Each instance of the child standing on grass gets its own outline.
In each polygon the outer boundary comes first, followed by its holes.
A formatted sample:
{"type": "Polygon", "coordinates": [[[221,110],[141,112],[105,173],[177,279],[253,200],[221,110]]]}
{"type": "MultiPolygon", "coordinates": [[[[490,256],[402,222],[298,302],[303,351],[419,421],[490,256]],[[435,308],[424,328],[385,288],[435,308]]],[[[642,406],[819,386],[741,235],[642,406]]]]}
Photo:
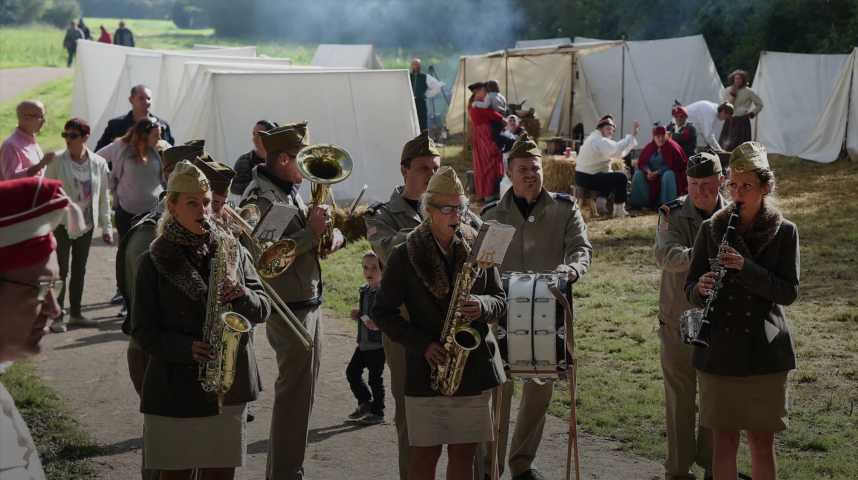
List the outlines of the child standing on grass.
{"type": "Polygon", "coordinates": [[[385,393],[383,379],[385,360],[381,332],[369,315],[372,310],[376,292],[380,285],[382,273],[379,259],[375,252],[369,251],[363,257],[362,261],[364,277],[367,283],[359,289],[359,309],[352,310],[351,318],[357,322],[357,346],[345,372],[351,389],[358,403],[357,409],[348,416],[349,421],[370,425],[384,423],[384,401],[385,393]],[[363,369],[368,369],[369,388],[363,379],[363,369]]]}

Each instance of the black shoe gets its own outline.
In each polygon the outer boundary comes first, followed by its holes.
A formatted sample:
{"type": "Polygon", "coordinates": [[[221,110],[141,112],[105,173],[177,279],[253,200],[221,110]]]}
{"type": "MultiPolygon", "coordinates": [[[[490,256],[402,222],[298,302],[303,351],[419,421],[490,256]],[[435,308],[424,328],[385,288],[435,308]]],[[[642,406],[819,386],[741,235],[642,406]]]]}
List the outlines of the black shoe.
{"type": "Polygon", "coordinates": [[[514,475],[512,480],[546,480],[544,476],[540,472],[534,468],[531,468],[515,476],[514,475]]]}
{"type": "Polygon", "coordinates": [[[115,294],[110,301],[111,304],[118,305],[124,302],[124,298],[122,294],[117,290],[115,294]]]}
{"type": "Polygon", "coordinates": [[[358,406],[355,411],[348,415],[348,420],[355,421],[362,419],[367,416],[370,412],[370,403],[363,403],[358,406]]]}
{"type": "Polygon", "coordinates": [[[359,419],[355,420],[355,422],[364,425],[376,425],[384,423],[384,416],[378,414],[370,413],[359,419]]]}

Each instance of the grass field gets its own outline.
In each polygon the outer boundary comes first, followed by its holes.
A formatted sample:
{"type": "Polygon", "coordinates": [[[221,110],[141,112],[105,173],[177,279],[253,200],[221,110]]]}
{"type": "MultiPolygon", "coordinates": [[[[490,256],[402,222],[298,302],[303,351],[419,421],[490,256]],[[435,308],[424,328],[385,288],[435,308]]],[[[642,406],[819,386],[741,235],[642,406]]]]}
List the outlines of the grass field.
{"type": "MultiPolygon", "coordinates": [[[[290,58],[295,64],[309,64],[316,49],[317,44],[298,44],[268,39],[244,39],[216,37],[212,29],[180,29],[167,20],[130,19],[125,21],[135,36],[136,46],[151,49],[190,49],[195,44],[205,44],[231,46],[256,45],[259,55],[290,58]]],[[[62,46],[64,31],[48,25],[28,25],[0,29],[0,68],[10,68],[30,66],[66,66],[66,54],[62,46]]],[[[408,68],[411,58],[418,56],[422,58],[425,66],[435,65],[442,80],[449,78],[455,73],[458,52],[447,50],[414,50],[398,48],[383,48],[377,50],[385,68],[408,68]]],[[[101,18],[85,18],[94,38],[98,38],[99,26],[103,25],[112,35],[118,26],[119,19],[101,18]]]]}
{"type": "Polygon", "coordinates": [[[18,408],[37,444],[40,459],[43,465],[47,478],[69,480],[82,480],[94,478],[94,470],[88,458],[99,454],[99,448],[90,437],[80,430],[78,424],[71,418],[62,401],[52,390],[43,383],[29,362],[18,362],[3,373],[0,379],[15,400],[18,408]]]}

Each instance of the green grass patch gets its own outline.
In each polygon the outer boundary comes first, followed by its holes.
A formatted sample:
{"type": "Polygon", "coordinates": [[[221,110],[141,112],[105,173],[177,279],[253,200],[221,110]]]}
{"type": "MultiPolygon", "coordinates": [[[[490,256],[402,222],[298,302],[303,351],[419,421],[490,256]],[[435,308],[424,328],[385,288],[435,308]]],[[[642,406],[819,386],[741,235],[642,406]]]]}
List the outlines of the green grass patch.
{"type": "Polygon", "coordinates": [[[358,308],[359,288],[365,283],[362,271],[362,257],[370,248],[369,242],[363,239],[351,243],[342,249],[329,256],[322,261],[322,266],[324,285],[325,307],[338,317],[348,320],[352,309],[358,308]]]}
{"type": "Polygon", "coordinates": [[[29,362],[18,362],[3,373],[0,380],[9,391],[28,426],[36,443],[47,478],[69,480],[94,478],[95,472],[90,458],[101,453],[100,449],[89,436],[85,434],[69,414],[63,402],[54,391],[43,383],[29,362]]]}
{"type": "Polygon", "coordinates": [[[37,138],[40,145],[45,152],[65,149],[65,143],[61,136],[63,126],[70,117],[71,101],[71,93],[73,81],[71,77],[67,77],[48,82],[35,89],[23,94],[17,98],[0,105],[0,133],[4,138],[12,132],[17,126],[17,118],[14,107],[21,101],[27,99],[41,100],[47,109],[46,122],[37,138]]]}
{"type": "Polygon", "coordinates": [[[62,45],[64,35],[63,31],[52,26],[46,25],[30,25],[21,27],[3,27],[0,32],[0,68],[14,68],[35,66],[66,67],[67,54],[62,45]]]}

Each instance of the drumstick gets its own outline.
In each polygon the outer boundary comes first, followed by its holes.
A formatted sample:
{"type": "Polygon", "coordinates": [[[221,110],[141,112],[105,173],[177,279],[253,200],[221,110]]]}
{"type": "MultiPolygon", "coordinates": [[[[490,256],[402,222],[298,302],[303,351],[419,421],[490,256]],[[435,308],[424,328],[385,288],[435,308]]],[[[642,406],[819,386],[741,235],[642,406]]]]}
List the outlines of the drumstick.
{"type": "Polygon", "coordinates": [[[577,360],[575,355],[574,326],[571,300],[564,295],[554,283],[548,288],[562,306],[564,311],[566,330],[566,346],[570,356],[570,364],[567,374],[568,386],[570,394],[570,410],[566,465],[566,480],[571,479],[571,463],[574,456],[576,480],[580,480],[580,457],[578,448],[576,395],[577,383],[577,360]]]}

